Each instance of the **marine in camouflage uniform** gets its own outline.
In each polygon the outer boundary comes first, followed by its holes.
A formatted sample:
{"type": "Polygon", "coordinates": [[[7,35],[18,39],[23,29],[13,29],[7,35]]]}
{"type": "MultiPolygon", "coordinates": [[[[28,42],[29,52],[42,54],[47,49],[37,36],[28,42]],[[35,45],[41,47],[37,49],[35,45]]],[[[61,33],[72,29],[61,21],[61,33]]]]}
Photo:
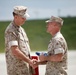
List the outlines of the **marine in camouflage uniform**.
{"type": "Polygon", "coordinates": [[[23,6],[16,6],[14,9],[13,13],[14,19],[8,26],[5,31],[5,52],[7,67],[7,74],[10,75],[31,75],[30,69],[31,69],[29,66],[29,64],[24,60],[26,59],[28,59],[30,62],[31,65],[32,62],[30,58],[30,50],[29,43],[26,33],[22,27],[20,26],[25,22],[27,14],[26,16],[26,10],[27,8],[23,6]],[[12,50],[14,50],[15,52],[18,52],[14,54],[12,50]],[[23,57],[23,59],[21,58],[20,60],[20,56],[23,57]],[[19,58],[17,55],[19,52],[19,58]],[[17,23],[20,25],[15,24],[17,23]],[[15,47],[16,49],[14,49],[15,47]],[[15,50],[17,49],[17,51],[15,50]],[[25,57],[25,59],[24,58],[25,57]]]}
{"type": "Polygon", "coordinates": [[[7,28],[5,32],[5,41],[6,53],[6,57],[7,67],[8,75],[30,75],[29,72],[30,74],[29,69],[29,65],[25,62],[21,60],[16,58],[12,53],[10,47],[11,44],[15,44],[14,45],[18,44],[18,46],[22,53],[23,52],[28,58],[29,56],[30,52],[29,54],[30,50],[29,44],[27,36],[24,31],[22,27],[21,26],[17,27],[19,26],[16,26],[12,21],[9,26],[7,28]]]}
{"type": "Polygon", "coordinates": [[[50,39],[50,42],[48,46],[48,55],[52,55],[57,54],[61,52],[65,55],[63,55],[63,60],[58,62],[54,62],[50,61],[52,62],[48,61],[46,65],[47,65],[46,68],[46,74],[44,75],[67,75],[67,71],[66,73],[67,67],[67,46],[66,42],[64,38],[60,32],[58,32],[54,37],[53,36],[51,41],[50,39]]]}
{"type": "Polygon", "coordinates": [[[48,54],[47,52],[48,55],[47,56],[43,55],[40,55],[39,58],[42,63],[46,62],[46,70],[45,75],[67,75],[67,53],[68,47],[67,49],[67,44],[63,36],[60,31],[61,28],[63,24],[63,20],[59,17],[55,17],[53,16],[48,20],[46,21],[47,25],[47,32],[49,32],[52,36],[52,38],[49,43],[48,48],[48,54]]]}

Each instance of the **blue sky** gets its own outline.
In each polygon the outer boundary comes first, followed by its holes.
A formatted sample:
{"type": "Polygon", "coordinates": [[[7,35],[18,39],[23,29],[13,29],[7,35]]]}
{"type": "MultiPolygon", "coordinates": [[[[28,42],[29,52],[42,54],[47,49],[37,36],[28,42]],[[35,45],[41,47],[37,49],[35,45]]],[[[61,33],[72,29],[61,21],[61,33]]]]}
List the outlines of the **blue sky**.
{"type": "Polygon", "coordinates": [[[34,19],[39,18],[37,19],[44,18],[48,18],[52,16],[52,15],[55,16],[76,16],[76,0],[0,0],[0,20],[12,20],[13,18],[12,13],[14,5],[15,6],[20,5],[27,6],[28,7],[28,11],[27,12],[29,13],[30,17],[29,19],[34,19]]]}

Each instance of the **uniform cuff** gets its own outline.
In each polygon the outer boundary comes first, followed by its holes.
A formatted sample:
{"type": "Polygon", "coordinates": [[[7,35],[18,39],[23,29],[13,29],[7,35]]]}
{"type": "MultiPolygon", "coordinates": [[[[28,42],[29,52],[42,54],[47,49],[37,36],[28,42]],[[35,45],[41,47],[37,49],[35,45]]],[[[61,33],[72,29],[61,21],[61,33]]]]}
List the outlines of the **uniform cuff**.
{"type": "Polygon", "coordinates": [[[10,41],[9,44],[9,48],[12,46],[18,46],[18,42],[16,41],[10,41]]]}
{"type": "Polygon", "coordinates": [[[59,49],[55,49],[55,54],[59,54],[60,53],[64,54],[64,49],[62,48],[57,48],[59,49]]]}

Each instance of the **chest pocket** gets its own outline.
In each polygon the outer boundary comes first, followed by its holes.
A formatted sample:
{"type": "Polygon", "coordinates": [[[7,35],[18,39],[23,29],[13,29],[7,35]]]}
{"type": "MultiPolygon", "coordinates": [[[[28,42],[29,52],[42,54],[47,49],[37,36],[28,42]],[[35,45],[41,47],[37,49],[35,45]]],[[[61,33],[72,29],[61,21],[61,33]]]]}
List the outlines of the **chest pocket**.
{"type": "Polygon", "coordinates": [[[19,47],[20,49],[25,48],[25,43],[24,38],[21,33],[18,33],[18,41],[19,47]]]}
{"type": "Polygon", "coordinates": [[[24,38],[20,32],[18,36],[19,40],[25,41],[24,40],[24,38]]]}

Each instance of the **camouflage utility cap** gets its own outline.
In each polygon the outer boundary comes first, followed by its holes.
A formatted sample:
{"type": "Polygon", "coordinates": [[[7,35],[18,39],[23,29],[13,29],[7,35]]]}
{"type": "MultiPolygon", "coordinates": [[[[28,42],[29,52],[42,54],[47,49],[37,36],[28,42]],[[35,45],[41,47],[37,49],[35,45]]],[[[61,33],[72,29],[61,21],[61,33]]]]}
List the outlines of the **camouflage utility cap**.
{"type": "Polygon", "coordinates": [[[30,17],[29,16],[26,11],[27,11],[27,7],[23,6],[15,6],[14,9],[13,13],[14,11],[14,13],[19,15],[23,17],[24,18],[30,17]]]}
{"type": "Polygon", "coordinates": [[[63,21],[60,17],[56,17],[52,16],[49,20],[46,21],[46,23],[49,22],[57,22],[61,24],[62,25],[63,25],[63,21]]]}

